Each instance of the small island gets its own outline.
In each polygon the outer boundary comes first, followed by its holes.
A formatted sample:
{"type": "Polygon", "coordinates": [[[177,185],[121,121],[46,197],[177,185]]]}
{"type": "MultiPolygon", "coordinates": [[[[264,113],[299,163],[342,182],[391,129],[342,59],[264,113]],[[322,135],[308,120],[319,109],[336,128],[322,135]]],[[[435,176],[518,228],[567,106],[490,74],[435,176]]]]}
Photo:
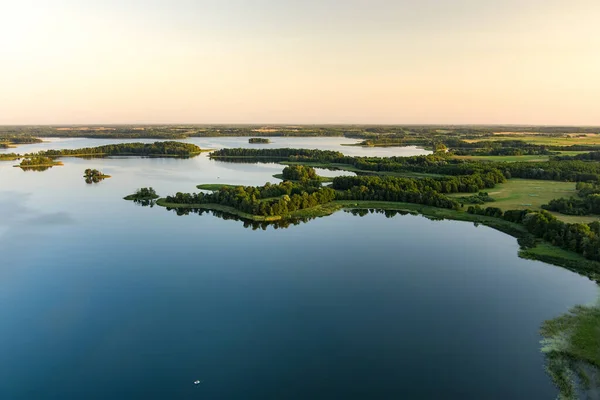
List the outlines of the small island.
{"type": "Polygon", "coordinates": [[[250,144],[266,144],[271,143],[269,138],[250,138],[249,141],[250,144]]]}
{"type": "Polygon", "coordinates": [[[86,169],[84,172],[84,177],[87,184],[97,183],[103,180],[104,179],[109,178],[112,176],[104,174],[100,171],[96,169],[86,169]]]}
{"type": "Polygon", "coordinates": [[[30,156],[32,157],[25,158],[21,161],[19,165],[15,165],[14,167],[19,167],[23,169],[38,168],[42,167],[45,168],[50,168],[50,167],[63,165],[63,163],[55,160],[51,157],[35,156],[30,156]]]}
{"type": "Polygon", "coordinates": [[[138,189],[134,194],[132,194],[125,197],[124,198],[125,200],[136,201],[149,201],[157,199],[159,197],[155,191],[152,187],[146,187],[138,189]]]}

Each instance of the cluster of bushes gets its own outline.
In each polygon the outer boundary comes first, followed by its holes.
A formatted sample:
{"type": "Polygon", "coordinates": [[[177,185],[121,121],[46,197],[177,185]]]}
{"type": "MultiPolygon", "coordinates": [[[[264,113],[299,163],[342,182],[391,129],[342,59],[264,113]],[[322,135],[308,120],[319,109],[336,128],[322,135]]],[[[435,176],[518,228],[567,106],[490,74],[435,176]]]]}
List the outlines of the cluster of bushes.
{"type": "Polygon", "coordinates": [[[495,201],[495,199],[488,195],[490,194],[486,192],[479,192],[478,194],[470,196],[464,196],[457,199],[459,201],[463,204],[476,204],[478,205],[486,203],[495,201]]]}
{"type": "Polygon", "coordinates": [[[250,138],[249,141],[249,143],[254,144],[266,144],[270,143],[270,139],[266,138],[250,138]]]}
{"type": "Polygon", "coordinates": [[[600,222],[593,222],[589,224],[569,223],[562,222],[546,211],[516,210],[510,210],[503,212],[499,208],[493,207],[484,208],[477,206],[472,206],[468,208],[467,212],[473,214],[489,216],[503,219],[515,223],[523,225],[529,233],[554,245],[570,251],[578,253],[591,260],[600,261],[600,222]]]}
{"type": "Polygon", "coordinates": [[[300,181],[305,182],[311,180],[318,180],[319,178],[316,172],[313,168],[300,165],[296,165],[292,166],[288,166],[284,168],[282,173],[283,179],[288,180],[300,181]]]}
{"type": "Polygon", "coordinates": [[[84,172],[84,176],[86,183],[90,184],[93,183],[97,183],[104,179],[109,177],[110,176],[104,174],[100,171],[96,169],[86,169],[84,172]]]}

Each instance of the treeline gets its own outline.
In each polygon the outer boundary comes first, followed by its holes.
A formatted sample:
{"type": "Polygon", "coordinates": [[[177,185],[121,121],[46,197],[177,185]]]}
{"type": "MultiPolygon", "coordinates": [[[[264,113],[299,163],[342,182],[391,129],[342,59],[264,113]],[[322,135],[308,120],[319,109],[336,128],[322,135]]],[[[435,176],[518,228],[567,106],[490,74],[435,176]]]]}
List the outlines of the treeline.
{"type": "Polygon", "coordinates": [[[176,156],[181,157],[194,155],[200,153],[201,149],[197,146],[193,144],[171,141],[159,141],[152,143],[128,143],[114,144],[94,147],[75,149],[50,150],[37,152],[37,155],[42,156],[54,157],[59,156],[85,156],[89,155],[108,156],[127,156],[131,155],[140,156],[176,156]]]}
{"type": "Polygon", "coordinates": [[[553,211],[568,215],[579,215],[600,214],[600,186],[596,184],[580,182],[579,181],[576,187],[578,191],[578,197],[562,198],[552,200],[547,204],[542,206],[545,210],[553,211]]]}
{"type": "Polygon", "coordinates": [[[261,187],[242,186],[234,187],[225,187],[211,193],[183,193],[179,192],[174,196],[166,196],[166,202],[173,204],[217,204],[234,208],[245,213],[261,216],[284,216],[292,212],[331,202],[335,199],[335,191],[327,187],[317,187],[296,185],[289,181],[285,181],[276,185],[268,183],[261,187]]]}
{"type": "Polygon", "coordinates": [[[451,138],[442,141],[455,155],[469,155],[492,156],[510,156],[533,155],[548,155],[555,154],[545,146],[541,145],[531,144],[521,140],[509,140],[487,141],[468,142],[464,140],[456,138],[451,138]]]}
{"type": "Polygon", "coordinates": [[[430,190],[445,194],[452,193],[470,193],[477,192],[485,188],[492,188],[497,182],[495,178],[503,179],[502,174],[498,177],[490,175],[488,180],[486,175],[473,174],[475,175],[434,178],[423,178],[419,179],[385,176],[338,176],[333,179],[332,187],[337,190],[347,190],[353,187],[377,187],[382,193],[386,191],[416,191],[420,192],[430,190]]]}
{"type": "Polygon", "coordinates": [[[239,149],[223,149],[215,152],[214,157],[230,157],[227,161],[252,160],[259,162],[268,159],[272,161],[290,161],[346,164],[365,171],[415,172],[448,175],[467,175],[476,174],[489,176],[498,182],[502,182],[504,178],[521,178],[563,181],[600,181],[600,163],[569,159],[563,160],[553,160],[542,162],[496,162],[456,159],[447,154],[440,152],[423,156],[401,157],[356,157],[346,156],[338,152],[330,151],[298,149],[239,149]]]}
{"type": "Polygon", "coordinates": [[[259,160],[263,158],[267,158],[281,160],[288,160],[293,161],[298,160],[330,162],[333,160],[345,157],[343,153],[329,150],[307,149],[280,148],[274,149],[261,149],[239,148],[227,148],[210,152],[210,158],[239,158],[244,159],[251,158],[259,160]]]}
{"type": "Polygon", "coordinates": [[[6,145],[7,147],[11,144],[26,144],[39,143],[43,141],[36,137],[25,135],[14,135],[6,136],[8,135],[0,136],[0,145],[6,145]]]}
{"type": "Polygon", "coordinates": [[[538,212],[529,210],[510,210],[503,212],[499,209],[495,207],[482,208],[478,206],[472,206],[468,208],[467,212],[472,214],[492,216],[523,225],[529,233],[552,244],[561,248],[581,254],[588,259],[596,261],[600,261],[600,222],[593,222],[589,224],[569,223],[562,222],[546,211],[542,211],[538,212]]]}
{"type": "Polygon", "coordinates": [[[553,159],[559,161],[571,160],[594,161],[600,161],[600,151],[591,151],[593,152],[579,154],[570,156],[566,155],[563,156],[559,155],[554,157],[553,159]]]}

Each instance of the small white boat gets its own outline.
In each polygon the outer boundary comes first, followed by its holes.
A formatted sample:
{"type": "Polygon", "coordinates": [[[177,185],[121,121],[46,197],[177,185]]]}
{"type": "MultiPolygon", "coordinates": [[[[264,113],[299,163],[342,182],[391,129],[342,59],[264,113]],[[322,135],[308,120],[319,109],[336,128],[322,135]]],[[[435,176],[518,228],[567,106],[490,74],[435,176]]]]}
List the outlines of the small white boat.
{"type": "Polygon", "coordinates": [[[195,383],[193,384],[197,385],[201,383],[203,381],[199,380],[197,380],[193,382],[195,383]]]}

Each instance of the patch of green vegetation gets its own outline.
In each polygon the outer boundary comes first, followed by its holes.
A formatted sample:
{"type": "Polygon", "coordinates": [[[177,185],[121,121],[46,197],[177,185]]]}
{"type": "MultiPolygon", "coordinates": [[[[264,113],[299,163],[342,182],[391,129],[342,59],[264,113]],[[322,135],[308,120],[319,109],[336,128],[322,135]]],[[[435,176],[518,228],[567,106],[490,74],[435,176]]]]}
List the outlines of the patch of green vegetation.
{"type": "Polygon", "coordinates": [[[600,282],[600,263],[595,261],[588,260],[580,254],[563,249],[546,242],[537,240],[533,247],[520,250],[519,256],[523,258],[541,261],[549,264],[556,265],[587,276],[596,282],[600,282]]]}
{"type": "Polygon", "coordinates": [[[587,306],[576,306],[567,313],[543,323],[540,332],[543,338],[542,343],[542,351],[546,356],[548,373],[559,390],[561,399],[577,399],[579,393],[587,396],[600,389],[600,300],[595,305],[587,306]]]}
{"type": "Polygon", "coordinates": [[[136,201],[144,201],[153,200],[159,198],[158,194],[155,191],[152,187],[147,187],[149,188],[142,188],[138,189],[135,193],[124,197],[125,200],[136,201]]]}
{"type": "Polygon", "coordinates": [[[591,145],[600,145],[600,135],[596,134],[588,134],[584,135],[574,134],[556,135],[548,136],[550,135],[524,134],[518,135],[499,135],[491,136],[479,139],[471,140],[471,142],[493,141],[506,140],[523,140],[531,144],[554,146],[591,145]]]}
{"type": "MultiPolygon", "coordinates": [[[[577,196],[576,182],[567,182],[543,180],[537,180],[513,178],[508,180],[504,183],[497,184],[495,188],[491,189],[488,193],[495,200],[493,205],[503,210],[528,209],[537,211],[542,209],[541,206],[556,198],[577,196]]],[[[556,217],[565,222],[576,223],[588,223],[598,220],[598,216],[570,216],[557,213],[553,213],[556,217]]],[[[457,199],[464,196],[464,194],[458,193],[448,194],[448,197],[457,199]]]]}
{"type": "Polygon", "coordinates": [[[13,161],[22,158],[22,156],[18,154],[12,153],[0,153],[0,161],[13,161]]]}

